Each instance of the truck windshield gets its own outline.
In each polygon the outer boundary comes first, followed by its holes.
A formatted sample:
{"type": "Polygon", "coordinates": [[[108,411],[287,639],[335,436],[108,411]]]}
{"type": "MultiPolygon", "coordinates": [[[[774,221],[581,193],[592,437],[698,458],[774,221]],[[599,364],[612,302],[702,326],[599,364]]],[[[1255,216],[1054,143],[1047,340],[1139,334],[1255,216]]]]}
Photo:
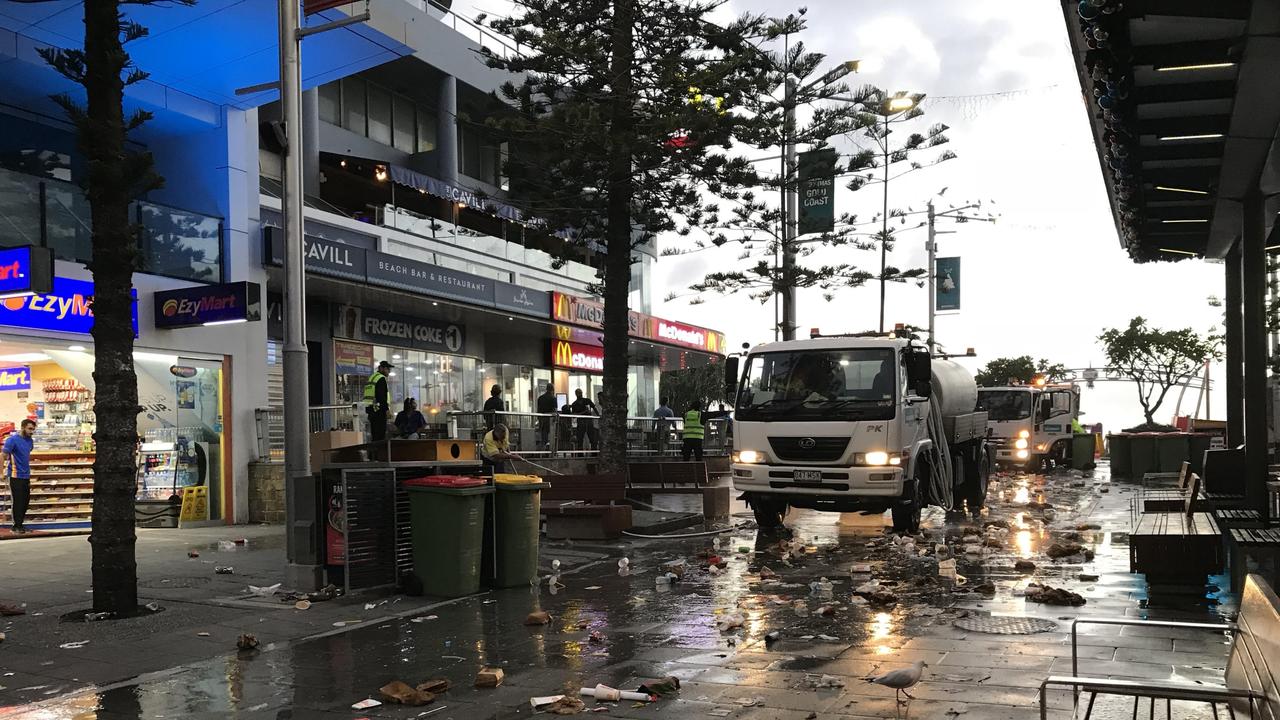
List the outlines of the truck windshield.
{"type": "Polygon", "coordinates": [[[761,353],[750,356],[745,371],[735,417],[740,420],[790,421],[795,420],[885,420],[893,418],[895,397],[899,386],[894,350],[890,348],[761,353]]]}
{"type": "Polygon", "coordinates": [[[980,390],[978,394],[978,409],[987,411],[990,421],[1005,421],[1020,420],[1030,418],[1032,413],[1032,400],[1030,392],[1011,390],[980,390]]]}

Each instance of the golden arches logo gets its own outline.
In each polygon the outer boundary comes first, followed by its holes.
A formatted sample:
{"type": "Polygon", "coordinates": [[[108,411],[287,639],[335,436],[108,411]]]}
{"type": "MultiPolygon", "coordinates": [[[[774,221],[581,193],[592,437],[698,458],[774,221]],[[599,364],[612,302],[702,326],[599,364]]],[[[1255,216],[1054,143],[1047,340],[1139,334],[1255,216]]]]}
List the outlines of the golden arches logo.
{"type": "Polygon", "coordinates": [[[557,292],[554,297],[555,301],[554,310],[554,317],[558,319],[566,319],[570,316],[569,299],[566,295],[557,292]]]}
{"type": "Polygon", "coordinates": [[[571,345],[567,342],[557,340],[553,342],[553,365],[563,367],[572,367],[572,362],[573,350],[571,345]]]}

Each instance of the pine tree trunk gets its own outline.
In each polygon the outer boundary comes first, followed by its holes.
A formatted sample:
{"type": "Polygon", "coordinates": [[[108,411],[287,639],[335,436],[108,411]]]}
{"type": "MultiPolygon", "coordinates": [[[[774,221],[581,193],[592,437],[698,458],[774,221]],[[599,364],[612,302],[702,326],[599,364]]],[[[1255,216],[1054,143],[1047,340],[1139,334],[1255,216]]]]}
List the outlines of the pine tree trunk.
{"type": "Polygon", "coordinates": [[[92,530],[93,611],[129,615],[137,612],[134,510],[138,397],[134,365],[131,286],[137,246],[129,215],[129,189],[134,179],[125,177],[125,123],[123,113],[123,57],[118,0],[84,1],[86,83],[88,124],[80,144],[88,160],[87,194],[92,214],[92,271],[94,283],[95,409],[97,419],[92,530]]]}
{"type": "Polygon", "coordinates": [[[613,0],[613,43],[610,62],[613,81],[610,109],[608,153],[607,244],[604,285],[605,318],[604,325],[604,386],[601,398],[602,426],[601,462],[605,473],[622,473],[626,472],[626,449],[627,383],[629,360],[629,290],[632,256],[632,221],[631,206],[634,194],[634,181],[632,173],[633,111],[633,80],[635,50],[633,33],[635,0],[613,0]]]}

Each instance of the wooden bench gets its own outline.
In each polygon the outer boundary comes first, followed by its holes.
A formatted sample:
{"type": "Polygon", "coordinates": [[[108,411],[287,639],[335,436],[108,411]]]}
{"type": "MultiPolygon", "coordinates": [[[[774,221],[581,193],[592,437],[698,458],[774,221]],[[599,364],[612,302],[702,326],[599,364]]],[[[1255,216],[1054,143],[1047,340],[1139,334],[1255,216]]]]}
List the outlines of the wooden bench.
{"type": "Polygon", "coordinates": [[[654,494],[693,494],[702,496],[704,518],[718,518],[728,516],[730,509],[730,488],[726,485],[711,485],[706,464],[702,461],[673,461],[669,462],[633,462],[628,464],[628,497],[646,504],[650,503],[654,494]]]}
{"type": "Polygon", "coordinates": [[[1167,714],[1172,700],[1209,703],[1216,718],[1219,704],[1227,706],[1230,717],[1246,717],[1264,720],[1280,720],[1280,600],[1266,581],[1251,574],[1246,581],[1236,624],[1194,623],[1101,618],[1097,619],[1079,618],[1072,623],[1072,676],[1049,676],[1040,686],[1039,700],[1041,720],[1048,718],[1048,690],[1050,686],[1071,688],[1075,694],[1074,718],[1079,716],[1079,693],[1088,693],[1089,699],[1083,718],[1089,720],[1097,694],[1134,697],[1134,717],[1137,717],[1139,698],[1148,698],[1151,703],[1150,715],[1154,717],[1156,700],[1165,700],[1167,714]],[[1208,633],[1230,632],[1232,641],[1223,683],[1219,686],[1197,683],[1149,680],[1133,681],[1079,675],[1078,644],[1078,626],[1082,624],[1097,624],[1202,630],[1208,633]]]}
{"type": "MultiPolygon", "coordinates": [[[[1233,591],[1238,590],[1249,571],[1249,562],[1252,561],[1257,566],[1253,569],[1271,582],[1280,582],[1280,525],[1272,525],[1268,527],[1233,527],[1227,533],[1227,541],[1232,584],[1233,591]]],[[[1280,665],[1280,655],[1275,660],[1280,665]]]]}
{"type": "Polygon", "coordinates": [[[1245,501],[1245,492],[1244,485],[1246,474],[1244,466],[1245,451],[1241,448],[1209,450],[1205,454],[1203,484],[1201,490],[1201,499],[1207,509],[1243,508],[1245,501]]]}
{"type": "Polygon", "coordinates": [[[1180,512],[1142,514],[1130,537],[1130,571],[1145,574],[1149,584],[1203,584],[1207,576],[1220,571],[1224,565],[1222,534],[1212,514],[1194,511],[1194,502],[1200,483],[1198,476],[1191,474],[1192,480],[1180,512]]]}
{"type": "Polygon", "coordinates": [[[541,513],[546,517],[546,534],[549,539],[611,539],[619,537],[623,531],[632,528],[632,507],[626,504],[626,480],[621,475],[611,474],[561,475],[548,478],[551,487],[541,490],[541,513]]]}
{"type": "Polygon", "coordinates": [[[1190,463],[1184,461],[1179,472],[1174,474],[1162,473],[1149,473],[1144,475],[1143,488],[1135,500],[1139,503],[1138,514],[1149,513],[1176,512],[1184,508],[1188,488],[1195,474],[1190,472],[1190,463]],[[1166,478],[1172,476],[1176,481],[1173,488],[1147,489],[1147,485],[1153,480],[1166,478]]]}

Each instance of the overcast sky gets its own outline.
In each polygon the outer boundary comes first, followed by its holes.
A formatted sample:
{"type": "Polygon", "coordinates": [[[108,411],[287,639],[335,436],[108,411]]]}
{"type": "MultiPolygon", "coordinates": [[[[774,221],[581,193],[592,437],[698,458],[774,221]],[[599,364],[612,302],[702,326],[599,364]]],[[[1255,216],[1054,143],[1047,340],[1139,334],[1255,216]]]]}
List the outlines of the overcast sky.
{"type": "MultiPolygon", "coordinates": [[[[939,228],[958,232],[939,236],[939,255],[962,257],[962,313],[938,317],[938,340],[951,350],[976,349],[974,368],[995,357],[1028,354],[1075,367],[1105,364],[1096,337],[1104,326],[1120,326],[1139,313],[1157,326],[1207,329],[1220,323],[1220,314],[1206,300],[1222,294],[1223,265],[1198,261],[1137,265],[1128,260],[1117,239],[1058,2],[997,0],[816,0],[808,4],[809,29],[801,38],[810,49],[828,55],[828,63],[874,57],[882,67],[876,72],[850,76],[852,82],[929,94],[920,128],[937,121],[951,126],[949,147],[959,158],[890,183],[890,207],[921,209],[932,195],[947,186],[938,209],[976,199],[1000,215],[997,224],[940,222],[939,228]]],[[[661,302],[668,291],[683,292],[710,269],[738,265],[738,250],[724,249],[689,256],[662,258],[655,269],[655,314],[726,331],[731,346],[773,340],[773,307],[743,297],[713,298],[693,307],[684,299],[661,302]]],[[[798,317],[802,334],[813,326],[830,333],[875,329],[878,317],[878,286],[843,291],[829,304],[817,293],[801,295],[798,317]]],[[[1085,419],[1114,429],[1142,421],[1132,385],[1102,382],[1084,394],[1085,419]]],[[[889,288],[887,321],[926,325],[926,290],[900,284],[889,288]]],[[[879,212],[881,187],[871,185],[854,194],[837,184],[837,210],[869,218],[879,212]]],[[[923,267],[925,230],[903,231],[890,262],[900,267],[923,267]]],[[[792,7],[775,0],[730,0],[732,11],[783,14],[792,7]]],[[[875,272],[879,255],[831,250],[819,260],[854,263],[875,272]]],[[[454,5],[466,15],[505,10],[503,0],[462,0],[454,5]]],[[[1222,417],[1221,392],[1214,390],[1214,416],[1222,417]]],[[[1156,416],[1168,422],[1177,395],[1156,416]]],[[[1195,405],[1194,390],[1184,402],[1184,412],[1195,405]]]]}

